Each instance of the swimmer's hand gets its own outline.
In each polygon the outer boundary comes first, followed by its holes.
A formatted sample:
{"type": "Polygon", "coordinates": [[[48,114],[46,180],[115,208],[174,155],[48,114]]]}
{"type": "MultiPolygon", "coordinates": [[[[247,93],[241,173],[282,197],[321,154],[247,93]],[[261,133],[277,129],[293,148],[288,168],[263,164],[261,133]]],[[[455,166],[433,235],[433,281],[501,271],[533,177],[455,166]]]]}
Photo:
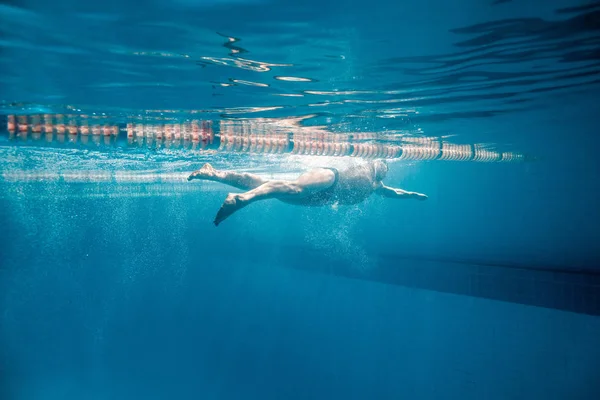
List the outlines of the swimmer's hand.
{"type": "Polygon", "coordinates": [[[405,191],[401,189],[395,189],[395,190],[398,195],[399,196],[411,199],[415,199],[421,201],[427,200],[428,198],[429,197],[424,194],[416,192],[405,191]]]}
{"type": "Polygon", "coordinates": [[[414,199],[422,201],[428,199],[427,195],[419,193],[407,191],[402,189],[388,187],[382,184],[381,184],[379,188],[375,191],[381,195],[385,197],[391,198],[402,199],[414,199]]]}
{"type": "Polygon", "coordinates": [[[427,195],[415,192],[411,192],[410,194],[411,198],[413,198],[417,200],[423,201],[428,199],[428,197],[427,195]]]}

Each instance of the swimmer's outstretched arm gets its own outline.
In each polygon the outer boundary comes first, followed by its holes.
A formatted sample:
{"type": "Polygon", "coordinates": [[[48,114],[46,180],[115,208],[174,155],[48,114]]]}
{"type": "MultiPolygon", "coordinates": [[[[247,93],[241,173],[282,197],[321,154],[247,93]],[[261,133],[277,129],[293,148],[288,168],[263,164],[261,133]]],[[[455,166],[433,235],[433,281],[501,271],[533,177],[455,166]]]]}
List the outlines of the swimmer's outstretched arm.
{"type": "Polygon", "coordinates": [[[419,193],[406,191],[402,189],[388,187],[381,183],[376,190],[375,193],[388,198],[403,199],[409,199],[426,200],[428,197],[424,194],[419,193]]]}

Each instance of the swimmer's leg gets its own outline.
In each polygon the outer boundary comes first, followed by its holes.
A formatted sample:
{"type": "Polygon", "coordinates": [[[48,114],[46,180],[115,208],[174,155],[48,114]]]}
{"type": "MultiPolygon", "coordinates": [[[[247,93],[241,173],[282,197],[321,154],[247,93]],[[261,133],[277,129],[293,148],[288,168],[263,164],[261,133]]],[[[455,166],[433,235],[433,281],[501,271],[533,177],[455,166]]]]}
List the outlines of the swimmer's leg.
{"type": "Polygon", "coordinates": [[[298,179],[291,181],[286,181],[278,180],[268,181],[261,185],[247,192],[239,194],[229,193],[217,214],[214,222],[217,227],[224,220],[238,210],[256,201],[276,198],[277,199],[301,198],[330,187],[335,183],[335,175],[330,169],[316,169],[301,175],[298,179]]]}
{"type": "Polygon", "coordinates": [[[216,170],[211,164],[206,163],[202,168],[194,172],[188,177],[188,182],[195,179],[215,181],[226,184],[242,190],[248,190],[253,189],[263,184],[267,181],[260,177],[260,176],[248,173],[240,173],[232,171],[222,171],[216,170]]]}

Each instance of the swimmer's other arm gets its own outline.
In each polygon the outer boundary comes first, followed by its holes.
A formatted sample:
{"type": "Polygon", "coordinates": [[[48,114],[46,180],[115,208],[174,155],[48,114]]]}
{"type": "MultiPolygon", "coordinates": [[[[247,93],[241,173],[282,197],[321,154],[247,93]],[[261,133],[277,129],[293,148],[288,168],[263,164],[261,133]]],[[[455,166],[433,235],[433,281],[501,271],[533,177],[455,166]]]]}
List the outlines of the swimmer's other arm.
{"type": "Polygon", "coordinates": [[[424,194],[419,193],[415,192],[406,191],[402,189],[388,187],[383,184],[380,184],[375,191],[375,193],[388,198],[403,199],[409,199],[426,200],[428,197],[424,194]]]}

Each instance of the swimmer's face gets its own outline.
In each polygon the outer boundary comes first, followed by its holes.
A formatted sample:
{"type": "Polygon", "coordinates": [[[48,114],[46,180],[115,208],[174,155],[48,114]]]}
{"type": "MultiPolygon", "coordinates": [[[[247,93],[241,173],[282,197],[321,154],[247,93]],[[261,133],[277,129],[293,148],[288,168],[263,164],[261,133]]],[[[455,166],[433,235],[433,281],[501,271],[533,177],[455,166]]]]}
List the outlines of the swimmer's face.
{"type": "Polygon", "coordinates": [[[374,162],[375,172],[375,176],[377,181],[379,181],[383,180],[386,176],[388,171],[388,167],[386,163],[382,161],[378,160],[374,162]]]}

